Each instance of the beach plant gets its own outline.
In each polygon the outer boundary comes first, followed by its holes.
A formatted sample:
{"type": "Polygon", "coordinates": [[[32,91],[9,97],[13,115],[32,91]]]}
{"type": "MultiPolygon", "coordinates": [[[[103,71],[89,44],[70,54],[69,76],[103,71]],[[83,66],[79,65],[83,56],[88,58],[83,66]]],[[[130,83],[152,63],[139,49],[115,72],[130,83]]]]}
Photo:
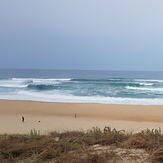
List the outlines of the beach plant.
{"type": "Polygon", "coordinates": [[[112,130],[111,127],[105,127],[102,131],[101,129],[97,127],[93,127],[91,130],[88,130],[88,134],[90,139],[93,143],[91,144],[100,144],[104,146],[107,145],[109,145],[121,142],[127,139],[128,137],[127,135],[126,137],[124,130],[119,130],[119,131],[114,128],[112,130]]]}
{"type": "Polygon", "coordinates": [[[159,126],[159,129],[151,129],[151,131],[148,127],[146,130],[142,130],[142,133],[153,136],[161,136],[161,128],[159,126]]]}
{"type": "Polygon", "coordinates": [[[32,140],[37,140],[40,136],[40,130],[38,130],[38,131],[34,129],[30,131],[30,136],[32,140]]]}
{"type": "Polygon", "coordinates": [[[92,138],[96,140],[97,139],[101,137],[103,137],[101,136],[105,134],[103,132],[99,127],[95,126],[97,127],[94,127],[91,129],[87,131],[88,135],[92,137],[92,138]]]}

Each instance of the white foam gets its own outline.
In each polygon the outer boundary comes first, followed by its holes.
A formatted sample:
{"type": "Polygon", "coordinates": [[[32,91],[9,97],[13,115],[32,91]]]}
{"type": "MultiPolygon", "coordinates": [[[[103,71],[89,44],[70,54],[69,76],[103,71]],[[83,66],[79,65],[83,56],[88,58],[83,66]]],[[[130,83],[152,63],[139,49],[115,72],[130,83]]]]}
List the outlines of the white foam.
{"type": "Polygon", "coordinates": [[[28,86],[29,85],[23,85],[9,84],[2,84],[4,85],[0,84],[0,87],[4,87],[13,88],[24,88],[28,86]]]}
{"type": "Polygon", "coordinates": [[[122,104],[141,105],[163,105],[163,100],[161,99],[152,99],[142,98],[138,99],[134,98],[123,98],[117,97],[119,98],[114,97],[110,97],[94,96],[74,96],[69,94],[65,94],[58,92],[48,93],[50,94],[45,93],[31,92],[23,91],[19,91],[17,95],[13,95],[8,96],[7,94],[6,98],[5,97],[0,95],[0,99],[8,99],[23,100],[31,100],[38,101],[53,102],[57,102],[82,103],[96,103],[115,104],[122,104]]]}
{"type": "Polygon", "coordinates": [[[13,88],[19,88],[28,87],[26,86],[28,85],[23,82],[19,80],[18,81],[16,80],[2,80],[4,81],[0,81],[0,87],[4,87],[13,88]]]}
{"type": "Polygon", "coordinates": [[[155,84],[151,83],[138,83],[141,85],[147,86],[151,86],[155,84]]]}
{"type": "Polygon", "coordinates": [[[29,86],[25,83],[31,84],[38,85],[36,84],[40,85],[39,84],[49,85],[53,84],[51,85],[60,84],[62,82],[66,82],[71,80],[70,78],[62,79],[43,79],[27,78],[12,78],[12,80],[6,80],[0,81],[0,87],[20,88],[26,87],[29,86]]]}
{"type": "Polygon", "coordinates": [[[22,82],[29,81],[39,82],[50,81],[70,81],[71,79],[71,78],[57,79],[53,78],[55,79],[52,78],[48,79],[44,78],[46,79],[40,78],[36,79],[38,78],[12,78],[12,81],[22,82]]]}
{"type": "Polygon", "coordinates": [[[163,89],[163,88],[143,88],[137,87],[127,86],[124,88],[129,89],[136,90],[149,91],[159,91],[160,92],[161,91],[162,93],[163,89]]]}
{"type": "Polygon", "coordinates": [[[33,79],[33,81],[39,82],[39,81],[43,82],[41,81],[70,81],[72,79],[70,78],[66,79],[33,79]]]}
{"type": "Polygon", "coordinates": [[[31,84],[36,85],[51,85],[60,84],[61,82],[54,80],[33,80],[33,83],[31,84]]]}
{"type": "Polygon", "coordinates": [[[63,82],[66,82],[72,80],[69,78],[67,79],[33,79],[33,83],[36,85],[38,84],[42,85],[40,84],[49,85],[54,85],[52,84],[56,85],[54,84],[59,84],[63,82]]]}
{"type": "Polygon", "coordinates": [[[115,78],[111,79],[111,78],[107,80],[114,81],[121,81],[123,79],[113,79],[115,78]]]}
{"type": "Polygon", "coordinates": [[[31,81],[35,78],[12,78],[12,81],[17,81],[22,82],[27,81],[31,81]]]}
{"type": "Polygon", "coordinates": [[[156,80],[144,79],[134,79],[134,81],[143,82],[154,82],[163,83],[163,80],[156,80]]]}

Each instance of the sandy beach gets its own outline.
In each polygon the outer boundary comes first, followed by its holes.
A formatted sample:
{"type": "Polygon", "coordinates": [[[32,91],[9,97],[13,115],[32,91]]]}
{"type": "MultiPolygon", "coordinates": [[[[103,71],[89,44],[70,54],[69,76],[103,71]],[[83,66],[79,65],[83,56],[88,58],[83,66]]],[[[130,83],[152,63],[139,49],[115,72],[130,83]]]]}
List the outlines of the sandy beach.
{"type": "Polygon", "coordinates": [[[64,103],[42,102],[30,101],[8,100],[0,100],[0,134],[7,133],[29,133],[33,129],[40,130],[43,135],[51,131],[78,130],[86,130],[96,126],[102,128],[109,126],[118,130],[125,129],[123,130],[137,132],[147,128],[153,128],[157,129],[160,127],[163,131],[163,106],[131,105],[113,105],[109,104],[81,103],[64,103]],[[20,120],[23,115],[26,118],[24,123],[20,120]],[[74,116],[76,112],[77,117],[74,116]]]}

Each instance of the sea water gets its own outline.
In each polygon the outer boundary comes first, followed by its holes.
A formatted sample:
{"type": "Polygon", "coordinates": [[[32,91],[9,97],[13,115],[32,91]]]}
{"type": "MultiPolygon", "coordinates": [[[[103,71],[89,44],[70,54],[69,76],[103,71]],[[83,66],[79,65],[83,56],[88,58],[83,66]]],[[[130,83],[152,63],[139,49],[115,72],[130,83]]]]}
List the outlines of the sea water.
{"type": "Polygon", "coordinates": [[[23,100],[30,100],[39,101],[54,102],[93,103],[121,104],[127,104],[150,105],[163,105],[163,72],[127,71],[102,71],[74,70],[33,70],[11,69],[0,69],[0,99],[23,100]]]}

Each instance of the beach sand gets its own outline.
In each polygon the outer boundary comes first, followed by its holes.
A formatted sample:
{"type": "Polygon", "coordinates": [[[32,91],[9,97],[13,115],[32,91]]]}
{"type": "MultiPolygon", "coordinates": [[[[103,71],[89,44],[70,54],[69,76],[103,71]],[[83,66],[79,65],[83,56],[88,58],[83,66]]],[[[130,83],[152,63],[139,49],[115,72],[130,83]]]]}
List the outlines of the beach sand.
{"type": "Polygon", "coordinates": [[[106,126],[109,126],[118,130],[123,129],[130,132],[137,132],[147,128],[152,129],[152,128],[157,129],[160,127],[163,131],[163,106],[158,106],[136,105],[114,105],[110,104],[82,103],[64,103],[42,102],[30,101],[8,100],[0,100],[0,134],[6,133],[10,134],[25,133],[30,133],[31,129],[40,130],[43,135],[52,131],[81,130],[87,131],[86,130],[96,126],[102,129],[106,126]],[[24,123],[20,120],[23,115],[26,118],[24,123]],[[77,117],[74,116],[76,112],[77,117]]]}

